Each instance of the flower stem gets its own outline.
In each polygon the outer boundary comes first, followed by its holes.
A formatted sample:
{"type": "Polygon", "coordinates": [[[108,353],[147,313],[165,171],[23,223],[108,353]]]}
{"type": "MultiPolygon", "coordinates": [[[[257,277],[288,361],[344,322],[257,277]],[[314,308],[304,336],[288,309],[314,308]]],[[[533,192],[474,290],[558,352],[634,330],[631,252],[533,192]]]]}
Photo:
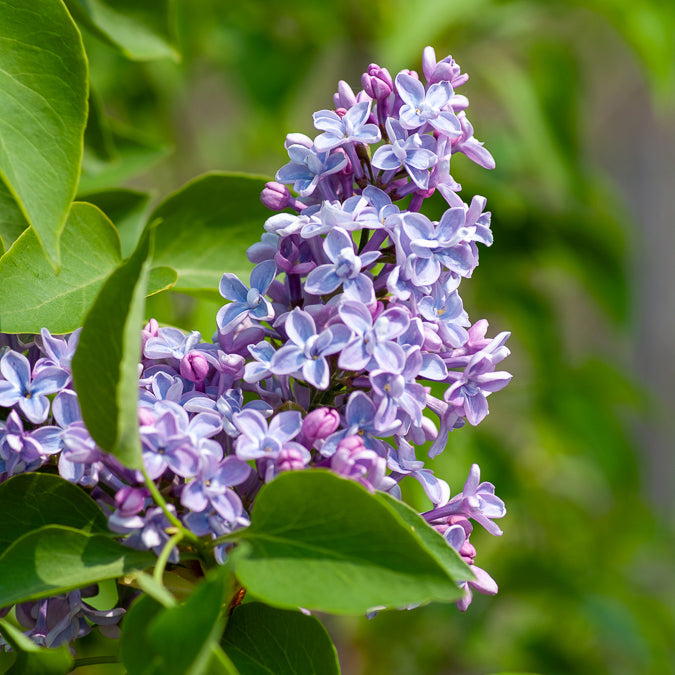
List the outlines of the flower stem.
{"type": "Polygon", "coordinates": [[[180,531],[172,535],[163,548],[155,566],[153,577],[157,583],[163,585],[163,577],[165,568],[172,550],[176,546],[177,546],[184,537],[184,533],[180,531]]]}

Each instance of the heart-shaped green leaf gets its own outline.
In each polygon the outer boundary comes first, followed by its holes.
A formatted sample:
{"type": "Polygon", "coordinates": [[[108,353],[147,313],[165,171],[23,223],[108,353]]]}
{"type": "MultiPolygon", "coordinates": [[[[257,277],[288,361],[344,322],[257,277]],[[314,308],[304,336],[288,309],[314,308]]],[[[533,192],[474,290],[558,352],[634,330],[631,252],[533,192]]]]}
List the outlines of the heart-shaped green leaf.
{"type": "Polygon", "coordinates": [[[58,268],[60,259],[59,238],[77,188],[82,152],[84,130],[87,116],[87,64],[80,34],[61,0],[0,0],[0,180],[4,181],[33,229],[51,264],[58,268]]]}
{"type": "Polygon", "coordinates": [[[72,527],[87,532],[108,533],[107,519],[96,502],[82,489],[56,475],[39,473],[27,473],[14,476],[0,485],[0,513],[4,514],[0,521],[0,553],[23,535],[47,525],[62,525],[72,527]]]}
{"type": "Polygon", "coordinates": [[[26,229],[0,261],[0,331],[8,333],[39,333],[43,326],[56,334],[71,332],[82,325],[86,314],[107,277],[121,262],[119,237],[113,225],[99,209],[87,203],[73,203],[61,240],[62,264],[59,274],[55,273],[45,257],[34,230],[26,229]]]}
{"type": "Polygon", "coordinates": [[[193,180],[160,204],[149,218],[149,222],[162,219],[157,229],[155,248],[155,264],[172,267],[179,274],[175,290],[221,300],[218,287],[224,271],[238,274],[247,282],[252,266],[246,257],[247,248],[260,239],[263,222],[273,214],[260,203],[260,194],[266,178],[239,174],[211,173],[193,180]]]}
{"type": "Polygon", "coordinates": [[[305,675],[311,673],[323,675],[338,675],[340,671],[336,650],[327,632],[318,619],[300,612],[275,608],[256,602],[239,605],[228,621],[221,645],[239,671],[248,675],[305,675]]]}
{"type": "Polygon", "coordinates": [[[378,607],[399,607],[433,601],[453,601],[462,596],[455,580],[409,524],[389,505],[358,484],[320,470],[284,473],[264,487],[257,496],[249,527],[238,536],[246,545],[234,550],[235,572],[241,583],[256,597],[272,605],[290,608],[301,607],[340,614],[361,614],[378,607]]]}
{"type": "Polygon", "coordinates": [[[33,531],[18,539],[0,555],[0,568],[4,572],[0,577],[0,607],[51,596],[87,586],[103,580],[117,578],[136,570],[151,566],[156,559],[152,553],[130,549],[104,535],[87,533],[60,525],[49,525],[33,531]]]}

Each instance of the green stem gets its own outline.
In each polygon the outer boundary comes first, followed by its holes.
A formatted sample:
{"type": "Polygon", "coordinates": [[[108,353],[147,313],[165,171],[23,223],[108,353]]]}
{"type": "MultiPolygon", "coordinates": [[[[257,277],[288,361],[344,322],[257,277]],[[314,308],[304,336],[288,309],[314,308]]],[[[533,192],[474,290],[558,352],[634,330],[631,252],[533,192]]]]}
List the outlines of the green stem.
{"type": "Polygon", "coordinates": [[[180,530],[170,538],[164,546],[155,566],[153,577],[158,584],[163,585],[163,579],[164,571],[170,555],[174,547],[177,546],[184,537],[184,533],[180,530]]]}
{"type": "Polygon", "coordinates": [[[199,538],[189,530],[185,528],[178,518],[172,513],[163,497],[152,479],[151,480],[147,473],[145,467],[142,467],[141,470],[146,484],[155,502],[161,507],[169,522],[179,530],[183,535],[186,538],[193,542],[199,543],[199,538]]]}

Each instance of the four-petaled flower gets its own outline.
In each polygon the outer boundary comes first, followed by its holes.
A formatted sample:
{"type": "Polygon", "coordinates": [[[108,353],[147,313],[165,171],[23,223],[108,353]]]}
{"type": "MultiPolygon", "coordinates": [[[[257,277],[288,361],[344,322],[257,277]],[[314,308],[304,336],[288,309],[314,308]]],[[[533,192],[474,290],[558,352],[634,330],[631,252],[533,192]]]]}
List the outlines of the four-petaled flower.
{"type": "Polygon", "coordinates": [[[232,302],[222,307],[217,313],[216,322],[221,332],[227,332],[243,321],[247,316],[260,321],[265,321],[273,318],[274,312],[270,302],[265,296],[276,274],[277,269],[274,261],[268,260],[260,263],[253,268],[250,277],[250,290],[241,282],[235,274],[225,273],[222,278],[219,287],[221,295],[232,302]]]}

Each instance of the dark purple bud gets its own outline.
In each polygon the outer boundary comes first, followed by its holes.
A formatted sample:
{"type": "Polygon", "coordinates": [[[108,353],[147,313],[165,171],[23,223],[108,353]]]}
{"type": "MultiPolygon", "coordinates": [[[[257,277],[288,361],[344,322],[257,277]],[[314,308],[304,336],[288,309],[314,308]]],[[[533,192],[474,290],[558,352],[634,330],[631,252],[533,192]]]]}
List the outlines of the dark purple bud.
{"type": "Polygon", "coordinates": [[[260,200],[268,209],[275,211],[280,211],[289,207],[294,200],[288,187],[277,182],[272,181],[267,183],[261,194],[260,200]]]}
{"type": "Polygon", "coordinates": [[[332,408],[319,408],[309,413],[304,419],[302,423],[302,430],[303,438],[310,447],[318,440],[323,440],[338,429],[340,422],[340,417],[338,411],[332,408]]]}
{"type": "Polygon", "coordinates": [[[202,382],[206,377],[209,371],[209,364],[205,356],[198,351],[194,350],[185,355],[181,360],[180,365],[180,372],[181,376],[195,383],[202,382]]]}
{"type": "Polygon", "coordinates": [[[388,98],[393,90],[393,82],[388,70],[373,63],[368,66],[367,72],[362,75],[361,79],[361,83],[364,90],[370,97],[378,101],[388,98]]]}
{"type": "Polygon", "coordinates": [[[136,515],[142,511],[145,506],[146,494],[145,490],[134,488],[128,486],[122,488],[116,493],[114,498],[116,507],[121,517],[127,518],[136,515]]]}
{"type": "Polygon", "coordinates": [[[289,274],[303,275],[307,274],[316,267],[316,262],[313,260],[311,248],[307,242],[297,235],[290,235],[282,239],[279,245],[279,250],[275,255],[274,259],[277,264],[278,268],[289,274]]]}

